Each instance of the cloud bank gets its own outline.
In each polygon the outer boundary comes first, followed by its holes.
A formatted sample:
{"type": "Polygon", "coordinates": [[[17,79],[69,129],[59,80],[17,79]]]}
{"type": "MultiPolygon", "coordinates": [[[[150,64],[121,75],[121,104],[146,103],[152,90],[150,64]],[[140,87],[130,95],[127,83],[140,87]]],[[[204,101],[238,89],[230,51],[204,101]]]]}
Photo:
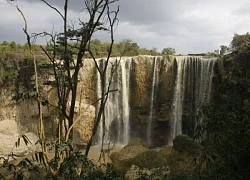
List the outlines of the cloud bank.
{"type": "MultiPolygon", "coordinates": [[[[246,33],[250,28],[250,4],[248,0],[234,1],[236,0],[203,0],[201,1],[193,0],[121,0],[116,4],[120,6],[119,21],[119,25],[116,30],[115,35],[115,40],[119,41],[125,38],[131,39],[142,47],[151,48],[155,47],[160,51],[165,47],[170,47],[175,48],[177,53],[185,54],[190,53],[199,53],[211,51],[218,49],[221,44],[229,45],[234,33],[246,33]]],[[[48,8],[45,4],[38,0],[19,0],[16,3],[26,15],[29,25],[29,32],[41,32],[45,30],[50,31],[60,31],[62,24],[61,18],[52,9],[48,8]]],[[[0,0],[0,42],[4,40],[10,41],[14,40],[20,43],[25,43],[25,36],[22,31],[23,25],[22,18],[15,8],[11,6],[4,0],[0,0]]],[[[78,12],[84,8],[83,0],[69,0],[69,7],[70,8],[69,15],[72,23],[76,22],[79,16],[78,12]]],[[[62,11],[63,7],[63,0],[47,0],[62,11]]],[[[103,40],[107,40],[104,34],[99,34],[94,37],[103,40]]],[[[86,14],[81,13],[82,19],[86,18],[86,14]]]]}

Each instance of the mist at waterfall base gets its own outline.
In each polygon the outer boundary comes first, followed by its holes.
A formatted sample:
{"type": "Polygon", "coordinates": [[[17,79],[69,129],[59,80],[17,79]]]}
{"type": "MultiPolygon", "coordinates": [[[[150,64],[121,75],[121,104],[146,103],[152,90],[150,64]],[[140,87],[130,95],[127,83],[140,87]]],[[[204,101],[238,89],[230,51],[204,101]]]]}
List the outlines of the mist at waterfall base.
{"type": "MultiPolygon", "coordinates": [[[[126,145],[131,138],[138,137],[144,139],[151,147],[171,145],[174,137],[181,134],[186,134],[192,137],[194,134],[198,109],[204,104],[209,102],[211,99],[215,63],[217,59],[211,58],[184,56],[156,57],[150,56],[146,57],[138,57],[122,58],[121,60],[111,59],[105,79],[107,88],[110,81],[110,90],[118,90],[109,93],[105,110],[105,125],[101,121],[96,138],[96,144],[107,143],[114,143],[118,145],[126,145]],[[103,137],[103,131],[105,134],[103,137]]],[[[96,89],[97,99],[101,97],[101,81],[99,73],[97,72],[97,85],[96,89]]],[[[102,68],[106,61],[102,59],[98,61],[98,65],[102,68]]]]}

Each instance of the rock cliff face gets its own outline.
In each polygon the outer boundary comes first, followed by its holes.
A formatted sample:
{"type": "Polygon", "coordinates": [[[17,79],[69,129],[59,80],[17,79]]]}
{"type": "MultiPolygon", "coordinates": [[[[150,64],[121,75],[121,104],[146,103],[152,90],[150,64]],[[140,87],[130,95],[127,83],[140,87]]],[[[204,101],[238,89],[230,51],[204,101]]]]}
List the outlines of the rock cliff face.
{"type": "MultiPolygon", "coordinates": [[[[216,63],[216,59],[200,57],[182,56],[168,56],[162,57],[142,56],[121,59],[111,84],[111,89],[118,89],[118,91],[110,94],[107,104],[106,119],[106,138],[103,140],[107,141],[108,135],[117,143],[126,144],[130,138],[137,137],[143,138],[152,146],[158,146],[172,143],[172,139],[177,135],[184,133],[193,136],[196,123],[197,112],[200,106],[210,101],[211,97],[212,81],[214,74],[214,67],[216,63]]],[[[104,128],[100,128],[99,135],[99,140],[102,132],[104,128]]],[[[101,81],[97,75],[97,82],[101,81]]],[[[101,89],[97,85],[97,92],[101,89]]]]}
{"type": "MultiPolygon", "coordinates": [[[[125,144],[133,137],[139,137],[145,140],[152,146],[158,146],[165,145],[172,142],[172,138],[179,134],[183,134],[193,135],[194,131],[196,114],[199,106],[210,101],[211,95],[213,73],[213,69],[216,62],[216,59],[207,59],[202,57],[168,56],[161,57],[145,56],[139,56],[137,57],[123,58],[119,60],[112,59],[108,68],[108,72],[105,78],[107,85],[112,75],[110,90],[116,90],[109,94],[105,112],[106,124],[105,128],[100,127],[96,139],[96,143],[101,141],[103,131],[106,135],[104,139],[107,143],[110,140],[121,144],[125,144]],[[114,70],[113,65],[117,65],[114,70]]],[[[94,64],[93,60],[84,60],[82,68],[79,73],[79,82],[75,112],[76,118],[80,118],[74,129],[75,142],[79,144],[83,144],[87,142],[90,137],[93,124],[98,103],[95,103],[100,96],[100,78],[94,64]]],[[[0,118],[1,122],[6,120],[16,122],[17,126],[16,131],[21,133],[26,132],[31,132],[36,133],[37,129],[38,113],[36,102],[32,98],[18,102],[10,101],[13,95],[9,90],[1,89],[1,105],[0,118]]],[[[56,134],[57,122],[57,110],[52,106],[48,106],[44,108],[44,120],[47,136],[56,134]]],[[[44,92],[51,104],[56,105],[57,101],[56,92],[53,88],[46,86],[44,92]]],[[[99,67],[102,67],[106,60],[98,60],[99,67]]],[[[6,130],[1,129],[0,134],[6,130]]]]}
{"type": "MultiPolygon", "coordinates": [[[[13,101],[12,100],[12,94],[10,91],[2,89],[0,92],[0,141],[1,139],[0,148],[0,157],[6,157],[12,152],[17,155],[25,155],[35,151],[38,148],[34,145],[37,140],[36,134],[32,132],[28,132],[28,130],[27,126],[20,124],[20,116],[18,112],[19,106],[13,101]],[[20,139],[24,135],[29,139],[32,144],[28,144],[28,146],[27,147],[21,139],[20,143],[20,147],[15,147],[15,141],[16,143],[19,137],[20,139]]],[[[0,164],[2,161],[1,159],[0,164]]],[[[26,113],[28,112],[27,110],[26,113]]]]}
{"type": "Polygon", "coordinates": [[[160,141],[164,144],[168,135],[167,129],[168,123],[171,118],[171,107],[173,100],[173,95],[175,86],[176,72],[176,62],[173,57],[141,57],[135,58],[133,64],[133,68],[131,80],[131,91],[133,92],[130,98],[131,110],[131,137],[139,137],[144,139],[148,141],[160,141]],[[158,76],[158,80],[156,83],[152,81],[154,80],[154,75],[158,76]],[[154,74],[154,66],[157,65],[156,69],[157,69],[156,73],[154,74]],[[150,124],[151,128],[147,128],[150,124]],[[153,88],[154,83],[155,83],[154,89],[153,88]],[[156,136],[156,139],[152,138],[156,136]]]}

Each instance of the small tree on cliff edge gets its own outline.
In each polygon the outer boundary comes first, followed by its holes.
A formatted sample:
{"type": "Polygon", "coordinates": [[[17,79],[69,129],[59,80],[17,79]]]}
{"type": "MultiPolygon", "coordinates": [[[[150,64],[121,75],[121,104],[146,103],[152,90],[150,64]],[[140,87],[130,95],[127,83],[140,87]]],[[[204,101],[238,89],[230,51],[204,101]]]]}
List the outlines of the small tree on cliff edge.
{"type": "Polygon", "coordinates": [[[175,55],[176,52],[174,48],[167,47],[169,48],[165,48],[162,50],[162,54],[165,55],[175,55]]]}

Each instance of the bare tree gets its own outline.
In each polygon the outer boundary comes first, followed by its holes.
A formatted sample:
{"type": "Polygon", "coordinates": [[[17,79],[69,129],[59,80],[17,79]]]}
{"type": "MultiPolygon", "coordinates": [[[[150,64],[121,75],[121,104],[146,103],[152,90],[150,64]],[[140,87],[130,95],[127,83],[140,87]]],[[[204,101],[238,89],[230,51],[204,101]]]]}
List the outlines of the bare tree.
{"type": "MultiPolygon", "coordinates": [[[[58,106],[60,114],[59,133],[59,143],[60,141],[60,133],[66,118],[68,122],[68,126],[63,126],[66,130],[66,142],[68,139],[73,139],[72,129],[75,123],[81,119],[77,119],[74,123],[75,106],[78,82],[78,74],[83,62],[83,57],[87,51],[93,59],[98,72],[101,78],[101,97],[97,100],[100,101],[99,106],[92,131],[92,134],[86,148],[85,155],[87,156],[101,120],[103,120],[103,126],[105,126],[105,106],[109,93],[117,90],[111,90],[110,87],[112,76],[109,80],[107,87],[106,85],[107,81],[105,77],[110,60],[114,39],[113,33],[118,21],[117,16],[119,11],[119,7],[114,11],[110,9],[110,5],[116,2],[118,0],[85,0],[85,9],[89,15],[89,22],[83,22],[79,20],[81,26],[77,29],[68,25],[67,20],[68,0],[65,0],[64,7],[64,15],[58,9],[52,6],[47,1],[43,0],[42,1],[57,12],[63,18],[64,24],[64,32],[59,34],[54,35],[44,32],[36,35],[43,35],[51,37],[50,45],[54,48],[51,52],[46,50],[44,47],[41,47],[52,63],[59,101],[58,106]],[[104,65],[101,69],[91,50],[91,38],[96,31],[107,31],[110,35],[110,45],[108,54],[104,65]],[[76,62],[73,58],[72,50],[76,50],[76,62]],[[58,53],[61,57],[62,61],[57,61],[58,53]],[[64,49],[57,49],[58,44],[64,49]],[[68,101],[70,101],[69,106],[69,112],[67,109],[68,101]]],[[[117,67],[111,67],[114,69],[117,67]]],[[[104,132],[103,137],[105,134],[105,130],[104,132]]]]}
{"type": "MultiPolygon", "coordinates": [[[[45,36],[51,39],[47,42],[47,46],[40,46],[43,51],[51,62],[57,91],[59,116],[58,139],[57,137],[58,144],[55,150],[55,157],[57,160],[57,169],[50,168],[51,174],[56,175],[62,161],[73,149],[68,142],[69,139],[73,141],[73,135],[72,130],[76,122],[80,120],[80,118],[75,119],[75,108],[77,95],[78,81],[78,74],[83,65],[84,55],[88,52],[92,57],[98,72],[101,78],[101,87],[102,89],[101,96],[98,100],[99,106],[92,131],[92,134],[87,146],[85,154],[87,156],[101,120],[103,120],[103,126],[105,126],[105,116],[104,111],[106,102],[108,98],[108,94],[116,90],[110,89],[111,79],[108,82],[108,86],[105,76],[109,66],[112,49],[114,41],[114,30],[118,23],[117,17],[119,10],[119,6],[113,11],[110,6],[119,0],[85,0],[82,12],[87,12],[89,17],[87,22],[83,22],[79,17],[79,27],[71,26],[68,22],[68,0],[64,0],[64,8],[62,12],[45,0],[40,0],[53,10],[56,11],[63,21],[63,33],[55,33],[43,32],[34,34],[30,36],[27,31],[27,24],[28,24],[22,11],[17,7],[18,10],[21,14],[25,22],[25,26],[24,31],[27,37],[30,48],[31,46],[30,39],[33,38],[43,37],[45,36]],[[90,48],[91,40],[94,33],[99,31],[106,31],[110,36],[110,45],[108,55],[102,68],[99,65],[90,48]],[[58,148],[62,141],[68,143],[67,149],[58,148]],[[61,133],[65,128],[65,134],[61,133]]],[[[39,127],[41,131],[40,139],[44,138],[42,116],[41,114],[40,124],[39,127]]],[[[38,96],[39,108],[39,112],[42,112],[41,108],[42,108],[40,97],[38,96]]],[[[35,58],[32,49],[31,52],[34,56],[34,64],[36,67],[35,58]]],[[[36,80],[37,94],[38,94],[38,83],[36,80]]],[[[112,66],[112,72],[114,72],[115,66],[112,66]]],[[[46,161],[49,161],[47,156],[45,155],[46,161]]]]}
{"type": "MultiPolygon", "coordinates": [[[[44,47],[40,46],[44,51],[52,63],[55,77],[58,96],[59,102],[58,107],[62,114],[62,118],[66,118],[68,121],[68,127],[72,127],[74,120],[75,104],[76,100],[78,81],[78,77],[79,71],[82,66],[83,62],[83,58],[86,52],[88,52],[92,55],[90,48],[90,44],[91,38],[95,32],[103,30],[109,32],[111,37],[111,43],[109,52],[104,70],[102,72],[93,56],[97,69],[101,76],[104,76],[111,54],[113,44],[114,40],[113,38],[114,26],[116,25],[119,8],[115,11],[110,11],[110,4],[116,2],[116,0],[85,0],[85,6],[84,10],[87,10],[89,17],[89,22],[83,22],[79,19],[80,24],[80,28],[76,29],[69,26],[67,18],[68,4],[68,0],[65,0],[64,5],[64,13],[62,13],[56,8],[52,6],[46,1],[41,0],[51,8],[55,10],[63,18],[64,24],[64,29],[63,33],[53,35],[46,32],[40,33],[40,35],[50,36],[53,49],[51,52],[47,51],[44,47]],[[76,50],[76,61],[74,60],[72,50],[76,50]],[[69,113],[67,110],[67,104],[70,100],[69,107],[69,113]],[[57,60],[58,55],[61,56],[61,61],[57,60]],[[64,49],[57,49],[58,44],[64,49]]],[[[72,131],[69,132],[69,139],[72,139],[72,131]]]]}

